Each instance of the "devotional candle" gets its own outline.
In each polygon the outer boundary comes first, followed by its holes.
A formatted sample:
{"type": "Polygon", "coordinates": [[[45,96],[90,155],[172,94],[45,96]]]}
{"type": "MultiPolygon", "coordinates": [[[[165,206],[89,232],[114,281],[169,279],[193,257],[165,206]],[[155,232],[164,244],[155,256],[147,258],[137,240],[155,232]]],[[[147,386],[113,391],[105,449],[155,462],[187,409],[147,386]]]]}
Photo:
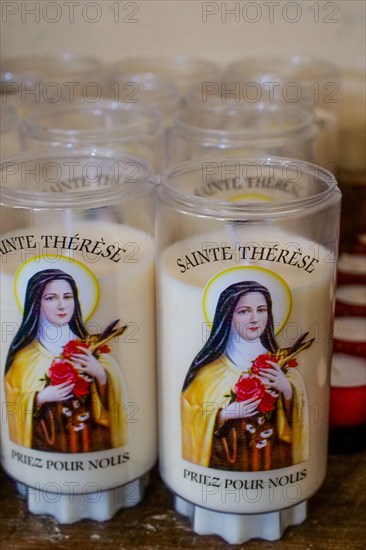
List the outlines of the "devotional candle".
{"type": "Polygon", "coordinates": [[[31,113],[24,120],[21,127],[22,143],[25,150],[47,150],[51,147],[83,148],[107,148],[113,151],[136,155],[152,166],[155,170],[159,171],[165,166],[164,159],[164,129],[160,113],[153,108],[134,103],[123,103],[109,99],[104,99],[94,103],[88,103],[81,100],[70,104],[62,102],[58,105],[53,105],[31,113]]]}
{"type": "Polygon", "coordinates": [[[168,132],[167,145],[167,161],[169,166],[195,159],[212,158],[218,159],[223,155],[236,157],[245,156],[260,156],[273,155],[297,158],[311,162],[315,160],[315,143],[317,132],[312,113],[301,108],[287,104],[253,103],[236,103],[232,105],[228,102],[207,106],[195,104],[191,104],[176,115],[168,132]]]}
{"type": "Polygon", "coordinates": [[[62,522],[68,523],[84,518],[107,520],[120,508],[137,504],[142,499],[149,472],[156,459],[154,276],[154,246],[152,236],[154,176],[144,163],[132,156],[110,154],[104,151],[55,151],[51,154],[43,153],[8,159],[1,165],[1,316],[3,336],[1,353],[2,385],[2,447],[1,462],[6,472],[18,482],[18,489],[27,497],[29,511],[50,514],[62,522]]]}
{"type": "Polygon", "coordinates": [[[184,163],[163,174],[158,193],[157,237],[158,245],[158,291],[160,455],[160,469],[163,480],[175,495],[175,510],[190,517],[194,530],[201,534],[217,533],[231,543],[240,543],[255,537],[273,540],[279,538],[286,527],[300,523],[306,518],[306,501],[320,486],[325,476],[327,449],[329,376],[340,199],[336,181],[330,173],[309,163],[275,157],[271,158],[233,159],[184,163]]]}
{"type": "Polygon", "coordinates": [[[96,57],[72,52],[58,52],[57,54],[37,55],[24,55],[2,59],[0,76],[1,82],[2,103],[14,106],[18,110],[18,115],[22,119],[31,113],[47,106],[54,106],[61,102],[72,104],[79,99],[84,99],[87,103],[99,101],[102,96],[102,88],[98,80],[104,69],[102,62],[96,57]]]}
{"type": "MultiPolygon", "coordinates": [[[[341,76],[337,65],[321,59],[297,55],[290,56],[248,57],[231,63],[225,73],[223,78],[230,82],[234,81],[241,91],[246,89],[247,85],[257,88],[261,86],[266,89],[272,103],[285,102],[289,105],[307,100],[306,96],[311,96],[315,113],[315,117],[319,130],[316,147],[316,162],[334,172],[339,164],[339,158],[349,154],[338,149],[339,119],[339,110],[341,99],[341,76]]],[[[350,141],[348,132],[347,138],[343,137],[345,143],[350,141]]],[[[342,127],[342,133],[346,133],[347,129],[342,127]]],[[[359,141],[363,140],[359,136],[359,141]]],[[[348,119],[352,118],[349,114],[348,119]]]]}
{"type": "Polygon", "coordinates": [[[111,65],[111,70],[123,78],[127,75],[133,75],[143,79],[151,79],[151,77],[158,77],[175,84],[183,96],[192,84],[199,84],[208,81],[216,80],[219,70],[218,65],[213,61],[199,57],[182,54],[170,54],[159,56],[149,55],[125,57],[117,61],[111,65]]]}

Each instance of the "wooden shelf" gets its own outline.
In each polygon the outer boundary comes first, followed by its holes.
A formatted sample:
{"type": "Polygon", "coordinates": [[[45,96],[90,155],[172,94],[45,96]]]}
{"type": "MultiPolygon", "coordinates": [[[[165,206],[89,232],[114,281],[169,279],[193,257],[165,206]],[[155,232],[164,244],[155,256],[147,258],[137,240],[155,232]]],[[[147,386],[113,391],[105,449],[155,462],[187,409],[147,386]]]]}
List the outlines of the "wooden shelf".
{"type": "MultiPolygon", "coordinates": [[[[142,549],[151,550],[191,548],[217,550],[231,547],[217,536],[198,536],[193,533],[187,520],[178,515],[172,508],[172,497],[160,481],[157,469],[155,469],[144,501],[137,507],[120,511],[111,521],[99,523],[87,520],[71,525],[60,525],[53,518],[45,516],[35,516],[27,512],[25,502],[16,492],[14,483],[5,473],[1,472],[1,513],[2,523],[0,544],[4,550],[23,549],[31,550],[68,549],[89,548],[106,550],[110,549],[129,550],[142,549]]],[[[281,540],[274,542],[253,539],[244,545],[245,550],[364,550],[366,538],[366,452],[353,455],[330,456],[326,481],[316,495],[310,499],[308,517],[302,525],[288,529],[281,540]]],[[[236,545],[231,548],[239,548],[243,546],[236,545]]]]}

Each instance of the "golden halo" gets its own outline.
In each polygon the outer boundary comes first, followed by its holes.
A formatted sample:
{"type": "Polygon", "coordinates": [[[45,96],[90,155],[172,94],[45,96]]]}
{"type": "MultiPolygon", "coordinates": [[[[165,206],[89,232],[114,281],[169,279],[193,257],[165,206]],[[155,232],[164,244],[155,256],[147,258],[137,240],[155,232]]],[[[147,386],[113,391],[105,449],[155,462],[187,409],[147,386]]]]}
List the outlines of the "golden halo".
{"type": "Polygon", "coordinates": [[[14,278],[14,292],[17,305],[23,315],[26,290],[29,279],[35,274],[41,271],[52,268],[60,269],[72,277],[76,283],[82,315],[84,321],[88,320],[93,314],[97,306],[99,299],[99,284],[93,272],[81,262],[67,257],[50,254],[46,256],[36,256],[23,263],[18,269],[14,278]]]}
{"type": "Polygon", "coordinates": [[[213,320],[218,300],[221,293],[229,286],[235,283],[246,281],[255,281],[267,288],[271,296],[272,302],[272,309],[275,333],[278,334],[284,327],[289,317],[292,306],[292,297],[290,289],[285,281],[277,274],[265,268],[253,266],[238,266],[221,271],[211,278],[205,286],[202,298],[202,306],[205,319],[210,326],[213,320]]]}
{"type": "Polygon", "coordinates": [[[236,196],[229,201],[230,202],[244,202],[248,203],[253,202],[255,203],[260,202],[273,202],[272,198],[264,194],[258,193],[245,193],[236,196]]]}

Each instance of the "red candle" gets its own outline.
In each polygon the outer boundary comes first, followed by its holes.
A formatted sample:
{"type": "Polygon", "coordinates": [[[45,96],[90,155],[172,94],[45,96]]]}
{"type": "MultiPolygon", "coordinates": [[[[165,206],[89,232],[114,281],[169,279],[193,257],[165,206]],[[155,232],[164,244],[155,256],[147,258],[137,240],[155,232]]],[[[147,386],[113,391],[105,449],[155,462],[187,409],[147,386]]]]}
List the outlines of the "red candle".
{"type": "Polygon", "coordinates": [[[333,356],[331,376],[330,409],[330,427],[349,427],[359,425],[366,423],[366,362],[364,358],[356,357],[341,353],[335,353],[333,356]]]}
{"type": "Polygon", "coordinates": [[[341,285],[337,288],[336,295],[336,316],[359,316],[366,317],[366,285],[341,285]]]}
{"type": "Polygon", "coordinates": [[[340,255],[337,268],[338,269],[337,276],[337,284],[366,284],[366,255],[362,254],[354,254],[344,253],[340,255]]]}
{"type": "Polygon", "coordinates": [[[339,352],[358,357],[366,357],[366,318],[360,317],[342,316],[340,317],[336,317],[334,327],[334,333],[333,348],[335,352],[339,352]]]}

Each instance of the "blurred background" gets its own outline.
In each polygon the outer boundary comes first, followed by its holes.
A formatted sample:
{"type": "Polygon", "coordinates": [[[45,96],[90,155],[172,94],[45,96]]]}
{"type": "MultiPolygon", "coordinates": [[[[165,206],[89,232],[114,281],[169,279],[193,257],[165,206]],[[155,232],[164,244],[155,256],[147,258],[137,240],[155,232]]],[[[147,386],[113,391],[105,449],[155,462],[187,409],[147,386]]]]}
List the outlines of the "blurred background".
{"type": "MultiPolygon", "coordinates": [[[[340,102],[340,141],[339,156],[335,161],[347,172],[364,172],[364,154],[365,94],[365,2],[359,0],[317,1],[225,1],[175,0],[92,1],[4,0],[1,4],[1,67],[6,59],[24,55],[31,56],[69,52],[97,57],[106,65],[130,56],[164,56],[176,54],[201,57],[218,65],[222,69],[237,60],[250,57],[289,56],[296,55],[321,59],[336,64],[341,76],[341,90],[328,89],[333,101],[340,102]]],[[[94,81],[102,75],[94,73],[94,81]]]]}
{"type": "MultiPolygon", "coordinates": [[[[303,158],[316,161],[336,173],[344,194],[344,208],[349,212],[357,201],[357,212],[343,221],[343,240],[350,241],[355,233],[366,232],[365,161],[365,20],[366,3],[361,0],[315,1],[225,1],[175,0],[106,0],[92,1],[4,0],[1,4],[1,38],[2,130],[10,128],[12,113],[4,111],[4,107],[15,106],[20,122],[34,111],[34,106],[54,107],[56,102],[82,99],[87,106],[102,106],[98,102],[107,99],[134,106],[147,103],[159,111],[166,129],[183,106],[214,106],[245,101],[252,106],[263,98],[256,99],[256,90],[247,88],[248,81],[260,82],[262,92],[269,93],[268,82],[282,82],[281,86],[274,87],[275,99],[289,104],[288,97],[295,89],[282,88],[292,82],[301,87],[301,100],[296,105],[303,108],[310,102],[315,106],[317,122],[321,140],[317,157],[313,158],[306,153],[303,158]],[[254,69],[258,59],[258,74],[254,69]]],[[[172,140],[173,151],[149,151],[147,158],[158,172],[167,165],[165,155],[171,155],[170,163],[182,160],[175,152],[182,147],[176,137],[177,146],[172,140]]],[[[23,132],[23,150],[38,139],[50,139],[39,135],[39,127],[51,127],[56,121],[39,119],[31,122],[23,132]]],[[[143,132],[157,145],[158,125],[149,114],[139,112],[139,119],[146,122],[143,132]]],[[[2,157],[14,151],[14,142],[2,140],[2,157]]],[[[189,127],[184,139],[191,140],[189,127]]],[[[128,127],[129,134],[136,129],[128,127]]]]}

